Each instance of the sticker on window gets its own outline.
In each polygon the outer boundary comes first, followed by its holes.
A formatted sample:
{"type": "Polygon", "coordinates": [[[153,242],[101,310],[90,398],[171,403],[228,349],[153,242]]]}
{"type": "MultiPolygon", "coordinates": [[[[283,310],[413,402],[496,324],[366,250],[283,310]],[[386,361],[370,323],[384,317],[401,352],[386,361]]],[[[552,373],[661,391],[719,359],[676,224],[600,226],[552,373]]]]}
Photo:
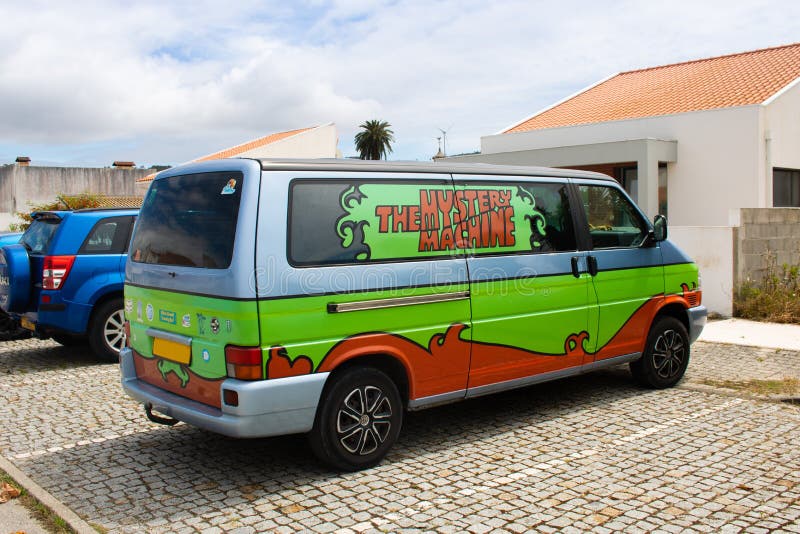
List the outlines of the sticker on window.
{"type": "Polygon", "coordinates": [[[230,195],[235,193],[236,191],[235,186],[236,188],[237,181],[234,179],[230,179],[222,190],[220,195],[230,195]]]}

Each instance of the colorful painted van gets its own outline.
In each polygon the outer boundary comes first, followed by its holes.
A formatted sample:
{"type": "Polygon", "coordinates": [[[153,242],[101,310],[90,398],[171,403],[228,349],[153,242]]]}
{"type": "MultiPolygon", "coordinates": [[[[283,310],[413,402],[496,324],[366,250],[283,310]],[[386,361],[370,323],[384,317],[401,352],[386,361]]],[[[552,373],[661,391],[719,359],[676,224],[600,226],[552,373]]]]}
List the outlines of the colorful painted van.
{"type": "Polygon", "coordinates": [[[252,437],[308,432],[313,451],[337,469],[354,470],[377,464],[397,438],[405,412],[627,363],[637,381],[654,388],[670,387],[681,379],[689,360],[690,343],[697,338],[706,321],[695,263],[666,239],[666,220],[658,215],[652,226],[615,181],[601,174],[566,170],[503,166],[331,161],[302,161],[233,159],[187,165],[159,173],[147,193],[134,233],[126,270],[125,300],[129,346],[120,355],[124,391],[143,403],[150,419],[168,423],[181,421],[229,436],[252,437]]]}

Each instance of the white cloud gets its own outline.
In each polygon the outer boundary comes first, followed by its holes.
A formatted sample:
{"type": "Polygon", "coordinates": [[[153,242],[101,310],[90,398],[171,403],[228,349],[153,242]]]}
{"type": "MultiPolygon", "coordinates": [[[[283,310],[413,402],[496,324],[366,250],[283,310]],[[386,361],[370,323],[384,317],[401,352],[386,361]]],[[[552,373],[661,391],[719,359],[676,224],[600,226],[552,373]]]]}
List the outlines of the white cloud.
{"type": "Polygon", "coordinates": [[[479,149],[479,139],[613,72],[793,42],[800,4],[766,0],[740,3],[677,1],[667,6],[629,1],[552,3],[508,0],[495,2],[405,0],[375,3],[362,0],[308,1],[302,3],[154,1],[135,2],[5,3],[0,31],[0,161],[12,159],[22,150],[36,160],[108,163],[114,159],[133,159],[139,163],[175,163],[268,133],[335,121],[344,154],[353,154],[351,139],[360,123],[373,117],[390,121],[396,134],[395,157],[426,159],[436,151],[437,128],[452,128],[447,136],[449,153],[479,149]]]}

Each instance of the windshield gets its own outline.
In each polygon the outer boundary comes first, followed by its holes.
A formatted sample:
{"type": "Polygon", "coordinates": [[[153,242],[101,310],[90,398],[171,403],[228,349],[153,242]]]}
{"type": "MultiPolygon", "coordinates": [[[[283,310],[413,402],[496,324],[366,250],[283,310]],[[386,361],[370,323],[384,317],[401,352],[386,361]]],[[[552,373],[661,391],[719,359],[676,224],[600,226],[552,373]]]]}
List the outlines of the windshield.
{"type": "Polygon", "coordinates": [[[21,238],[20,242],[27,248],[30,254],[42,254],[46,253],[53,235],[62,220],[53,217],[48,218],[35,219],[24,233],[21,238]]]}
{"type": "Polygon", "coordinates": [[[130,249],[132,261],[142,263],[220,269],[229,267],[232,257],[243,178],[242,172],[218,172],[177,176],[158,180],[153,183],[144,201],[130,249]]]}

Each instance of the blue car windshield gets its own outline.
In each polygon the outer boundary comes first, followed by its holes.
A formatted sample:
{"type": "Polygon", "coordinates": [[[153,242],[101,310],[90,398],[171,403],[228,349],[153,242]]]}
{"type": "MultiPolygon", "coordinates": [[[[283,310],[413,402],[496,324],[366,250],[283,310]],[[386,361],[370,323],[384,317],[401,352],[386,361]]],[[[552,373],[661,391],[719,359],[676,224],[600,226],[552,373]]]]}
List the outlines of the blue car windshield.
{"type": "Polygon", "coordinates": [[[43,218],[41,219],[35,219],[22,236],[20,241],[28,250],[29,254],[42,254],[46,253],[53,236],[61,221],[59,218],[43,218]]]}

